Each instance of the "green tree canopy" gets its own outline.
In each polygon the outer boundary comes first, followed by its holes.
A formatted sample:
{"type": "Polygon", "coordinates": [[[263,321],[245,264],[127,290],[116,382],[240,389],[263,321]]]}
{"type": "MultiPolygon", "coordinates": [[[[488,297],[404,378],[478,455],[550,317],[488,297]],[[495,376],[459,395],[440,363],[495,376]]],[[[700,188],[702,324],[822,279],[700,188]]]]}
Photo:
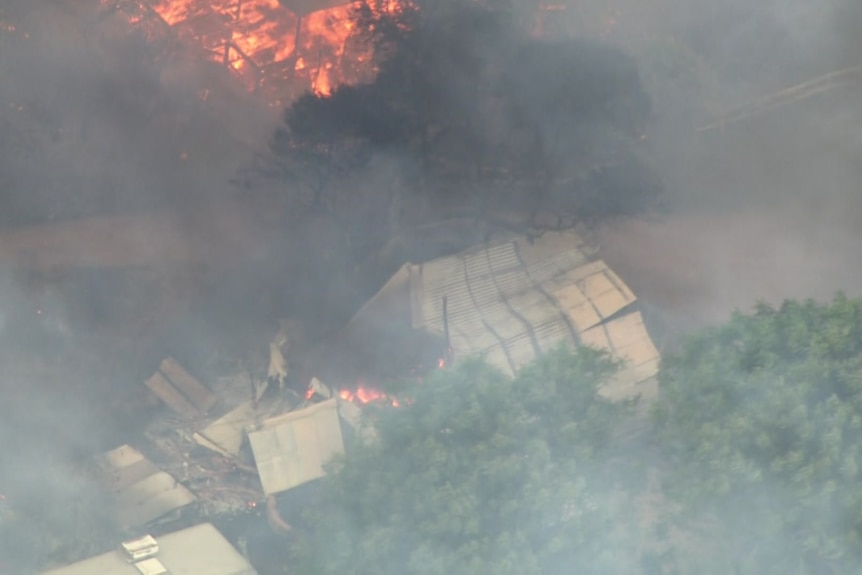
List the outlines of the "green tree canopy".
{"type": "Polygon", "coordinates": [[[467,361],[402,391],[411,398],[400,407],[383,409],[375,414],[376,440],[357,445],[337,462],[320,487],[323,505],[312,508],[309,535],[301,540],[299,573],[397,575],[635,573],[635,560],[631,548],[632,515],[623,485],[634,477],[612,460],[614,433],[631,405],[611,402],[596,394],[599,386],[617,366],[604,354],[586,349],[574,352],[561,349],[544,356],[511,379],[479,361],[467,361]]]}
{"type": "Polygon", "coordinates": [[[660,379],[661,397],[656,413],[658,439],[668,459],[667,491],[694,524],[709,525],[711,545],[695,546],[686,551],[712,550],[712,554],[700,556],[701,563],[685,572],[764,574],[857,573],[862,562],[862,489],[859,482],[862,459],[862,301],[839,296],[830,304],[787,302],[778,308],[760,305],[752,315],[737,314],[725,325],[692,338],[677,356],[665,359],[660,379]]]}

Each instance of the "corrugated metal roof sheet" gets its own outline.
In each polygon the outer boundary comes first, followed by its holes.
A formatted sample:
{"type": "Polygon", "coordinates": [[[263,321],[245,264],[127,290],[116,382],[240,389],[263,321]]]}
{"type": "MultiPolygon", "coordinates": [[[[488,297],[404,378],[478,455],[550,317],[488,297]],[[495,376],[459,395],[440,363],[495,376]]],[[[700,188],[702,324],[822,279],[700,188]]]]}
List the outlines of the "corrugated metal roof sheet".
{"type": "Polygon", "coordinates": [[[111,490],[116,520],[119,526],[124,529],[143,525],[161,517],[169,512],[179,509],[196,501],[196,496],[168,473],[159,469],[134,447],[124,445],[97,457],[97,462],[103,475],[103,479],[111,490]]]}
{"type": "MultiPolygon", "coordinates": [[[[576,232],[566,231],[545,234],[533,240],[521,237],[493,244],[477,246],[458,254],[417,265],[406,264],[381,291],[391,296],[400,292],[409,283],[412,326],[435,335],[444,337],[448,326],[449,341],[456,358],[478,354],[505,372],[512,373],[541,353],[563,342],[573,345],[587,345],[607,349],[629,364],[616,379],[643,381],[656,373],[659,355],[645,328],[641,316],[634,308],[636,297],[624,282],[602,260],[591,260],[589,248],[576,232]]],[[[352,324],[365,325],[378,310],[370,304],[360,311],[352,324]]],[[[372,301],[380,303],[386,299],[376,296],[372,301]]]]}
{"type": "MultiPolygon", "coordinates": [[[[169,573],[176,575],[256,575],[256,571],[249,563],[213,525],[206,523],[157,537],[159,548],[157,560],[166,567],[169,573]]],[[[46,571],[42,575],[138,575],[142,572],[134,565],[126,561],[119,551],[115,551],[96,556],[71,565],[46,571]]]]}
{"type": "Polygon", "coordinates": [[[255,430],[248,434],[264,493],[269,495],[290,489],[326,475],[322,466],[335,455],[345,452],[336,399],[334,398],[300,410],[294,411],[266,420],[255,430]]]}

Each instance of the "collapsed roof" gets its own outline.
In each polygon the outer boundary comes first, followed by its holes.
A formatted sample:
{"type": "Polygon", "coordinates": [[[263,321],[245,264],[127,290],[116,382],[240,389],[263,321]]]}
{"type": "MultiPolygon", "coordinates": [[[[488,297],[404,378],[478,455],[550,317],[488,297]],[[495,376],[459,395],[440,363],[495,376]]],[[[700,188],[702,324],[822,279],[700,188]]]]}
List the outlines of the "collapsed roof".
{"type": "Polygon", "coordinates": [[[608,350],[615,357],[625,361],[624,369],[606,386],[605,392],[613,396],[626,396],[639,393],[638,385],[653,378],[658,371],[659,354],[647,331],[634,294],[603,260],[592,258],[592,251],[576,232],[551,232],[533,239],[520,236],[475,247],[454,255],[419,264],[406,263],[353,318],[345,333],[346,341],[370,353],[392,355],[407,330],[417,331],[444,341],[455,359],[478,355],[510,375],[540,354],[562,343],[608,350]]]}

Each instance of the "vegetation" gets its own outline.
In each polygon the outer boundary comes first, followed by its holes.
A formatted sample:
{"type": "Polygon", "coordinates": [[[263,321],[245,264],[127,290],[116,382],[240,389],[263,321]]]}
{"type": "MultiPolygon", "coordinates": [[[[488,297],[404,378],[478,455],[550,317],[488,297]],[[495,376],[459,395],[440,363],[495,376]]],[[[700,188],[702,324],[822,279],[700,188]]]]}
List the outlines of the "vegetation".
{"type": "Polygon", "coordinates": [[[736,314],[726,325],[697,334],[663,364],[652,439],[660,451],[649,450],[641,441],[620,445],[614,432],[631,415],[630,404],[613,404],[595,392],[616,367],[605,355],[589,350],[555,351],[509,378],[474,360],[402,390],[412,400],[375,413],[377,440],[352,447],[320,485],[320,504],[311,507],[296,549],[301,573],[514,574],[598,573],[685,574],[824,574],[857,572],[862,558],[862,494],[859,490],[862,430],[862,301],[839,296],[830,304],[787,302],[777,309],[762,304],[750,315],[736,314]],[[658,472],[664,490],[654,493],[644,477],[645,464],[658,472]]]}
{"type": "Polygon", "coordinates": [[[657,436],[669,462],[666,478],[668,494],[682,506],[679,518],[690,531],[694,526],[705,527],[711,544],[684,549],[692,565],[683,572],[765,574],[857,573],[862,557],[862,492],[859,488],[862,457],[862,301],[838,296],[831,305],[787,302],[777,309],[761,304],[753,315],[735,315],[729,323],[691,339],[677,357],[666,359],[661,378],[662,399],[657,409],[657,436]]]}
{"type": "Polygon", "coordinates": [[[334,465],[339,471],[327,477],[320,489],[324,507],[314,507],[308,536],[299,541],[300,573],[425,574],[569,574],[575,564],[579,573],[633,573],[636,566],[626,547],[634,538],[627,483],[640,479],[614,457],[613,433],[631,406],[609,402],[595,393],[616,365],[604,355],[587,349],[574,353],[562,349],[548,354],[510,379],[480,361],[470,361],[405,390],[411,398],[404,406],[376,413],[377,441],[358,445],[334,465]]]}
{"type": "Polygon", "coordinates": [[[615,48],[582,40],[536,39],[528,34],[523,15],[505,2],[480,3],[464,0],[418,0],[403,9],[387,10],[388,1],[368,0],[355,13],[359,40],[372,46],[380,67],[372,83],[337,88],[331,96],[304,95],[285,112],[285,127],[277,132],[273,148],[291,182],[303,181],[312,186],[318,202],[323,202],[329,185],[342,176],[359,177],[375,156],[395,157],[410,192],[458,199],[463,205],[516,207],[537,213],[541,210],[570,214],[583,221],[642,211],[655,199],[661,185],[641,158],[642,139],[650,107],[634,61],[615,48]]]}

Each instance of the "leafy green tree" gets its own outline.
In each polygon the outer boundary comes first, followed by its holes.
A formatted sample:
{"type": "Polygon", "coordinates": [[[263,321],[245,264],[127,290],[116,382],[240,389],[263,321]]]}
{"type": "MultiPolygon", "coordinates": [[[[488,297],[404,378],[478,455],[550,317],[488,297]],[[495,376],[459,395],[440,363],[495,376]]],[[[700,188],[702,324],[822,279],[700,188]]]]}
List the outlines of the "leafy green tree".
{"type": "Polygon", "coordinates": [[[546,355],[510,379],[477,359],[439,372],[424,382],[402,388],[402,407],[381,409],[374,414],[376,439],[353,446],[320,485],[321,505],[312,507],[309,531],[298,543],[298,572],[328,574],[504,574],[637,573],[636,555],[631,548],[634,527],[627,481],[640,481],[614,458],[614,434],[632,404],[611,402],[597,395],[597,389],[617,366],[604,354],[589,350],[574,352],[560,349],[546,355]]]}
{"type": "Polygon", "coordinates": [[[706,331],[690,340],[675,357],[665,359],[660,379],[661,398],[656,411],[657,437],[668,459],[667,493],[679,506],[686,530],[704,529],[705,539],[682,550],[691,563],[684,572],[766,574],[857,573],[862,565],[862,499],[859,468],[862,461],[862,301],[839,296],[830,305],[789,301],[777,308],[760,305],[752,315],[735,314],[727,325],[706,331]]]}

